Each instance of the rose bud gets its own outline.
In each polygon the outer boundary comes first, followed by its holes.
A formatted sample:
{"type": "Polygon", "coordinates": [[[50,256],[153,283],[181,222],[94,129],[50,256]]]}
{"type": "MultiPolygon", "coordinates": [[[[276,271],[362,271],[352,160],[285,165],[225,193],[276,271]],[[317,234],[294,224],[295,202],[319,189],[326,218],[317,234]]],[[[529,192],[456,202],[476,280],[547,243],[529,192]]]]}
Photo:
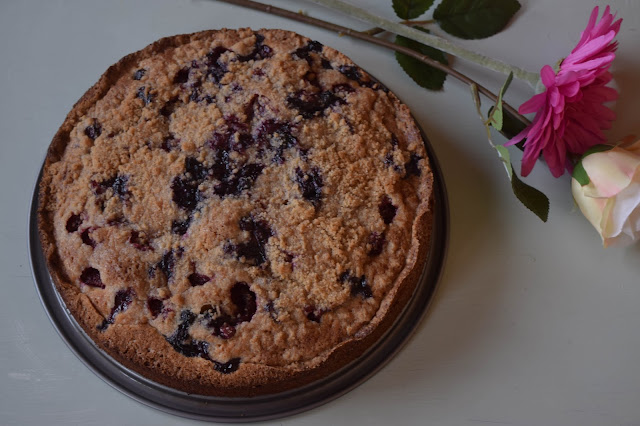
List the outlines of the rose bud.
{"type": "Polygon", "coordinates": [[[640,236],[640,139],[634,143],[614,147],[599,145],[585,154],[574,170],[572,181],[572,192],[575,201],[584,215],[601,235],[605,247],[615,245],[628,245],[636,241],[640,236]]]}

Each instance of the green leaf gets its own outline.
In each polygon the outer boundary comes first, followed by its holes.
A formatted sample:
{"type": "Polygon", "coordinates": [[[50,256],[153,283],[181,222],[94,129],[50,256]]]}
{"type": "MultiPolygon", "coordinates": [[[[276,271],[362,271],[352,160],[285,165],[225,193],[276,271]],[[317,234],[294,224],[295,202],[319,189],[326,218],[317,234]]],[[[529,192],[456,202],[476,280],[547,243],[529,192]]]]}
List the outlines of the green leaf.
{"type": "Polygon", "coordinates": [[[477,39],[489,37],[501,31],[520,8],[520,3],[516,0],[443,0],[434,12],[433,16],[443,30],[452,35],[465,39],[477,39]]]}
{"type": "MultiPolygon", "coordinates": [[[[438,90],[442,89],[446,77],[446,73],[440,70],[434,68],[416,59],[396,51],[396,59],[402,68],[416,83],[425,88],[431,90],[438,90]]],[[[443,64],[448,65],[448,61],[446,56],[442,51],[401,36],[397,36],[395,42],[397,45],[407,47],[425,55],[443,64]]],[[[417,29],[428,33],[428,30],[418,27],[413,27],[417,29]]]]}
{"type": "Polygon", "coordinates": [[[512,177],[511,181],[512,185],[512,189],[515,195],[522,203],[526,207],[540,218],[544,222],[546,222],[548,218],[549,206],[549,201],[545,194],[521,181],[511,166],[512,170],[512,177]]]}
{"type": "Polygon", "coordinates": [[[589,155],[595,153],[599,152],[608,151],[614,147],[610,145],[604,145],[600,144],[592,147],[583,154],[581,158],[575,166],[574,171],[572,177],[576,179],[581,186],[589,185],[590,179],[583,165],[582,160],[589,155]]]}
{"type": "Polygon", "coordinates": [[[491,113],[489,117],[489,123],[495,128],[499,131],[502,130],[503,122],[503,110],[501,106],[501,103],[498,103],[496,107],[492,109],[491,113]]]}
{"type": "Polygon", "coordinates": [[[507,148],[501,145],[496,145],[495,148],[497,151],[499,156],[505,167],[505,169],[510,180],[512,180],[513,170],[511,163],[510,156],[509,152],[507,148]]]}
{"type": "Polygon", "coordinates": [[[610,150],[615,147],[613,145],[599,144],[593,146],[586,151],[584,153],[581,158],[585,158],[587,156],[598,152],[602,152],[610,150]]]}
{"type": "Polygon", "coordinates": [[[498,98],[495,109],[493,109],[489,116],[489,120],[493,127],[500,131],[502,130],[503,124],[503,96],[513,79],[513,74],[514,73],[510,72],[505,82],[499,92],[498,98]]]}
{"type": "Polygon", "coordinates": [[[433,4],[435,0],[393,0],[393,8],[397,16],[402,19],[407,20],[414,19],[418,17],[427,11],[433,4]]]}
{"type": "MultiPolygon", "coordinates": [[[[503,109],[503,118],[502,129],[498,131],[507,139],[511,139],[517,135],[527,127],[519,120],[508,111],[503,109]]],[[[518,147],[520,150],[524,150],[524,143],[527,140],[525,139],[514,146],[518,147]]],[[[493,105],[489,110],[487,115],[489,119],[491,118],[493,111],[495,107],[493,105]]]]}
{"type": "Polygon", "coordinates": [[[590,183],[590,179],[583,165],[581,159],[576,165],[574,168],[574,173],[573,171],[572,177],[576,179],[581,186],[584,186],[590,183]]]}

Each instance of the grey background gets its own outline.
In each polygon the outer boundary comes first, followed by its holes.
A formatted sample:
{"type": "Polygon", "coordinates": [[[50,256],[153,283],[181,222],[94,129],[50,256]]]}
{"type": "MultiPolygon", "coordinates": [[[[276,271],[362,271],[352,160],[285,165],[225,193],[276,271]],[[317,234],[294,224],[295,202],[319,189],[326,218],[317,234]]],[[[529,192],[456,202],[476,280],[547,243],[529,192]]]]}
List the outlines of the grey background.
{"type": "MultiPolygon", "coordinates": [[[[374,74],[407,103],[430,138],[443,169],[451,203],[451,239],[445,273],[433,304],[414,338],[388,366],[358,389],[318,409],[271,424],[324,425],[328,424],[543,425],[640,425],[640,293],[638,247],[602,250],[599,238],[572,203],[568,176],[555,180],[540,163],[527,181],[548,193],[552,203],[549,223],[543,224],[514,199],[500,164],[488,144],[466,87],[450,78],[442,92],[428,92],[417,87],[400,69],[388,51],[301,24],[211,1],[165,0],[81,0],[31,1],[3,0],[0,4],[0,272],[3,291],[0,300],[0,424],[19,425],[139,425],[198,424],[147,408],[112,389],[77,360],[57,335],[40,304],[28,266],[27,241],[28,206],[37,174],[50,140],[74,103],[113,62],[163,36],[222,27],[284,28],[297,31],[340,50],[374,74]]],[[[554,63],[574,48],[594,3],[581,0],[521,0],[523,7],[510,27],[495,37],[463,44],[533,71],[554,63]]],[[[630,133],[640,134],[639,33],[640,1],[613,0],[609,3],[625,19],[620,37],[620,49],[613,70],[621,95],[614,108],[619,118],[608,135],[612,142],[630,133]]],[[[364,29],[368,27],[305,2],[273,1],[278,5],[364,29]]],[[[454,65],[497,91],[505,78],[456,60],[454,65]]],[[[526,85],[515,82],[507,95],[507,101],[517,106],[533,94],[526,85]]],[[[351,0],[392,19],[390,1],[351,0]]]]}

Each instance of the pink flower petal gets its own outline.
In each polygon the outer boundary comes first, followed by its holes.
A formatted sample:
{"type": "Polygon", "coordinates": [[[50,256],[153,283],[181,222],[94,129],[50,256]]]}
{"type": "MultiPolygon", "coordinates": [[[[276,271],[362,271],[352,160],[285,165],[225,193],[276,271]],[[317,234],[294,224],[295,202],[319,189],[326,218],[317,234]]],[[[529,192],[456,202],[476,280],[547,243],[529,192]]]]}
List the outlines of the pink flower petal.
{"type": "Polygon", "coordinates": [[[552,67],[548,65],[546,65],[541,69],[540,76],[541,74],[541,79],[546,88],[552,87],[555,83],[555,72],[554,72],[552,67]]]}
{"type": "Polygon", "coordinates": [[[574,82],[566,84],[560,87],[559,90],[563,97],[572,97],[576,96],[579,92],[581,87],[580,83],[578,81],[574,81],[574,82]]]}
{"type": "Polygon", "coordinates": [[[533,96],[532,98],[525,102],[520,106],[518,110],[520,114],[526,114],[535,112],[539,110],[546,102],[547,95],[546,93],[542,93],[533,96]]]}
{"type": "Polygon", "coordinates": [[[598,17],[599,11],[598,6],[595,6],[591,13],[589,20],[585,29],[581,34],[581,38],[577,45],[572,52],[574,52],[580,48],[588,39],[592,30],[595,26],[596,21],[598,17]]]}
{"type": "Polygon", "coordinates": [[[570,155],[580,155],[593,145],[607,141],[602,131],[611,126],[611,122],[615,119],[615,113],[602,104],[617,99],[617,92],[612,88],[606,86],[612,79],[609,69],[614,58],[617,43],[614,39],[619,32],[621,20],[616,20],[607,5],[601,18],[598,20],[599,8],[595,7],[577,45],[562,63],[557,74],[550,65],[545,65],[540,72],[541,80],[546,89],[544,93],[537,94],[520,106],[519,112],[523,114],[535,113],[533,123],[506,144],[512,145],[525,139],[521,170],[522,177],[530,173],[539,157],[543,156],[553,176],[558,177],[571,168],[570,155]]]}
{"type": "Polygon", "coordinates": [[[506,143],[503,145],[507,146],[511,146],[516,144],[520,142],[525,138],[526,138],[529,132],[529,128],[525,128],[525,129],[512,138],[506,143]]]}

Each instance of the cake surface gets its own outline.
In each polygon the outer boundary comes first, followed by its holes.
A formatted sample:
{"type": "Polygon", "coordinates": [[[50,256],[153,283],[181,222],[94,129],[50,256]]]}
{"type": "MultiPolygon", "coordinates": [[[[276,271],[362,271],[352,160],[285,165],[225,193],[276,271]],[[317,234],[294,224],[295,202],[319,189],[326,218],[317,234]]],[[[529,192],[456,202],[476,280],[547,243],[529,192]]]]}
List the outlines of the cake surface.
{"type": "Polygon", "coordinates": [[[49,147],[40,188],[39,230],[50,273],[69,311],[92,339],[120,363],[160,383],[188,392],[210,395],[245,396],[283,391],[323,377],[358,357],[389,328],[414,290],[428,249],[432,203],[432,175],[423,141],[406,105],[341,53],[296,34],[281,30],[214,30],[163,39],[113,65],[73,108],[49,147]]]}

